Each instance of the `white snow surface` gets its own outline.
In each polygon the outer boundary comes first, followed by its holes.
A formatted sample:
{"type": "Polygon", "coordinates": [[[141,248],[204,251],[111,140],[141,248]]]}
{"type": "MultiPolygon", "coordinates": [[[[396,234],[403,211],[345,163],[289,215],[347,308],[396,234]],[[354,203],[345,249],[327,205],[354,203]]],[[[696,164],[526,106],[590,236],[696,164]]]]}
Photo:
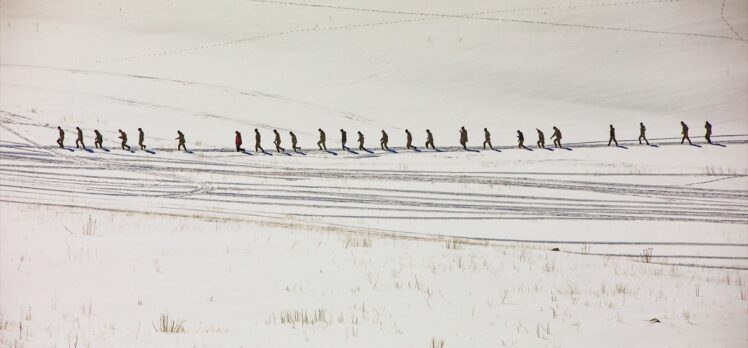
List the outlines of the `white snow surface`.
{"type": "Polygon", "coordinates": [[[0,347],[474,347],[745,347],[748,342],[748,7],[747,0],[521,1],[368,1],[356,0],[76,1],[0,0],[0,347]],[[271,130],[280,131],[285,149],[290,148],[289,130],[297,134],[304,153],[276,153],[271,130]],[[93,147],[93,129],[103,133],[105,150],[74,148],[76,126],[83,128],[87,147],[93,147]],[[161,315],[183,324],[181,333],[156,331],[161,315]],[[690,125],[693,145],[680,145],[680,120],[690,125]],[[126,130],[133,152],[119,149],[117,129],[126,130]],[[176,129],[184,131],[190,152],[176,151],[176,129]],[[607,147],[608,126],[615,125],[621,147],[607,147]],[[235,130],[242,131],[246,153],[232,151],[235,130]],[[317,128],[326,129],[328,152],[317,150],[317,128]],[[137,149],[137,127],[143,127],[150,153],[137,149]],[[564,148],[552,148],[553,125],[562,129],[564,148]],[[638,144],[639,122],[645,122],[651,146],[638,144]],[[460,126],[468,129],[470,152],[458,146],[460,126]],[[260,129],[266,153],[254,152],[254,128],[260,129]],[[482,149],[484,126],[491,131],[495,151],[482,149]],[[423,149],[427,127],[434,135],[438,151],[423,149]],[[714,124],[713,146],[704,142],[704,121],[714,124]],[[66,150],[56,147],[57,125],[66,129],[66,150]],[[535,127],[544,130],[548,149],[537,149],[535,127]],[[419,151],[405,149],[405,128],[411,131],[419,151]],[[523,130],[529,150],[516,149],[516,130],[523,130]],[[391,153],[379,148],[382,129],[389,132],[391,153]],[[340,128],[347,129],[349,152],[340,149],[340,128]],[[356,131],[365,133],[367,151],[357,150],[356,131]]]}

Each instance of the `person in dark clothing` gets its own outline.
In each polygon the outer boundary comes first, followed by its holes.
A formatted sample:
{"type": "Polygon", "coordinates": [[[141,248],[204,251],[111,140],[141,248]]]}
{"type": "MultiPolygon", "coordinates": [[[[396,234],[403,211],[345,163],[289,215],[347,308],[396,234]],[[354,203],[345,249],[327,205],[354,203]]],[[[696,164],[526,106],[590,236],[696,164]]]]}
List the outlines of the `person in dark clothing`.
{"type": "Polygon", "coordinates": [[[523,149],[527,149],[524,145],[524,137],[523,133],[519,130],[517,130],[518,146],[518,148],[523,149]]]}
{"type": "Polygon", "coordinates": [[[406,136],[406,148],[409,149],[417,150],[417,148],[416,147],[412,145],[412,135],[409,131],[408,129],[405,130],[406,136]]]}
{"type": "Polygon", "coordinates": [[[60,148],[64,148],[64,141],[65,133],[60,126],[57,127],[59,135],[57,141],[56,141],[60,148]]]}
{"type": "Polygon", "coordinates": [[[121,139],[121,147],[124,151],[125,148],[127,148],[127,151],[131,151],[131,149],[129,145],[127,145],[127,134],[123,131],[120,129],[118,130],[120,134],[119,139],[121,139]]]}
{"type": "Polygon", "coordinates": [[[255,135],[255,152],[265,152],[261,145],[261,135],[258,129],[256,128],[254,129],[255,135]]]}
{"type": "Polygon", "coordinates": [[[76,127],[77,133],[76,144],[76,148],[79,148],[79,142],[83,149],[86,149],[83,138],[83,134],[82,130],[78,127],[76,127]]]}
{"type": "Polygon", "coordinates": [[[357,140],[359,144],[359,150],[366,151],[366,150],[364,147],[364,135],[359,131],[356,133],[358,134],[358,138],[357,140]]]}
{"type": "Polygon", "coordinates": [[[319,150],[322,150],[327,151],[326,144],[326,136],[324,131],[320,128],[318,129],[319,133],[319,139],[320,139],[317,144],[319,148],[319,150]]]}
{"type": "Polygon", "coordinates": [[[182,149],[186,152],[188,151],[186,148],[186,142],[184,134],[179,130],[177,131],[178,135],[178,137],[174,139],[177,140],[178,140],[178,150],[182,149]]]}
{"type": "Polygon", "coordinates": [[[144,145],[144,133],[142,129],[140,128],[138,128],[139,135],[138,140],[138,145],[140,146],[141,150],[145,150],[146,149],[146,145],[144,145]]]}
{"type": "Polygon", "coordinates": [[[346,146],[347,138],[347,133],[344,129],[340,129],[341,135],[341,139],[342,149],[346,151],[351,150],[346,146]]]}
{"type": "Polygon", "coordinates": [[[390,149],[388,147],[388,136],[385,130],[381,130],[382,136],[380,139],[380,145],[382,150],[385,150],[390,151],[390,149]]]}
{"type": "Polygon", "coordinates": [[[689,144],[693,145],[688,135],[689,128],[688,127],[682,120],[681,122],[682,130],[681,135],[682,133],[682,139],[681,144],[683,144],[685,140],[688,140],[689,144]]]}
{"type": "Polygon", "coordinates": [[[552,135],[550,139],[553,140],[554,140],[554,147],[559,148],[563,148],[561,144],[562,135],[559,129],[555,126],[552,128],[554,129],[554,133],[552,135]]]}
{"type": "Polygon", "coordinates": [[[536,128],[536,130],[538,134],[538,140],[537,144],[538,148],[545,148],[545,140],[544,133],[540,130],[536,128]]]}
{"type": "Polygon", "coordinates": [[[238,130],[236,131],[235,132],[235,141],[236,151],[239,152],[243,152],[245,151],[241,146],[243,143],[242,137],[240,132],[238,130]]]}
{"type": "Polygon", "coordinates": [[[466,130],[463,125],[460,130],[460,143],[463,147],[466,151],[467,150],[466,143],[467,145],[468,139],[468,135],[466,130]]]}
{"type": "Polygon", "coordinates": [[[493,149],[491,142],[491,135],[487,128],[484,128],[484,132],[485,138],[483,145],[483,149],[485,150],[486,148],[486,144],[492,151],[493,149]]]}
{"type": "Polygon", "coordinates": [[[276,147],[276,150],[278,153],[285,152],[285,149],[280,146],[281,142],[280,134],[274,129],[273,131],[275,135],[274,143],[276,147]]]}
{"type": "Polygon", "coordinates": [[[95,140],[94,145],[95,143],[95,148],[103,148],[102,143],[103,145],[103,138],[101,134],[98,130],[94,130],[95,136],[95,140]]]}
{"type": "Polygon", "coordinates": [[[712,144],[711,140],[712,130],[712,125],[707,121],[706,120],[705,127],[706,131],[705,138],[707,140],[708,144],[712,144]]]}
{"type": "Polygon", "coordinates": [[[434,141],[433,136],[429,129],[426,130],[427,136],[427,140],[425,144],[426,149],[428,149],[430,144],[432,149],[435,149],[434,145],[434,141]]]}
{"type": "Polygon", "coordinates": [[[297,146],[297,138],[295,134],[291,131],[289,133],[291,137],[292,146],[295,153],[301,150],[301,148],[297,146]]]}
{"type": "Polygon", "coordinates": [[[619,146],[616,139],[615,132],[615,128],[612,126],[614,125],[610,125],[609,133],[610,137],[609,141],[608,146],[610,146],[612,142],[615,142],[616,146],[619,146]]]}
{"type": "Polygon", "coordinates": [[[649,145],[650,145],[646,137],[646,128],[642,121],[641,123],[640,121],[640,135],[638,139],[639,140],[639,144],[642,144],[642,140],[644,140],[648,146],[649,145]]]}

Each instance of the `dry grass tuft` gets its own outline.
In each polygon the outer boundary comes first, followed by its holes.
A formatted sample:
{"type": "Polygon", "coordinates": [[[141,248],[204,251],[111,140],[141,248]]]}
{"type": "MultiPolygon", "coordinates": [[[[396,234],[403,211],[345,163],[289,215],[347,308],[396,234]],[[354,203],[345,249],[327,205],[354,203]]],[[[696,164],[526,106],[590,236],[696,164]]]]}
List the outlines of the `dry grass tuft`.
{"type": "Polygon", "coordinates": [[[185,333],[184,324],[185,320],[178,320],[172,319],[166,314],[161,314],[159,321],[152,324],[156,332],[165,333],[185,333]]]}

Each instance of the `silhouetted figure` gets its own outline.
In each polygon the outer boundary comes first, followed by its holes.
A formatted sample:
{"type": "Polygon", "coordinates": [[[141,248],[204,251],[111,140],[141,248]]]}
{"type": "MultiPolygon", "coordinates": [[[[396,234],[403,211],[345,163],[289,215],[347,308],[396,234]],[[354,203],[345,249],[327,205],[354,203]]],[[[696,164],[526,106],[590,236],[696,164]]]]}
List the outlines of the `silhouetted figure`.
{"type": "Polygon", "coordinates": [[[385,150],[390,151],[390,149],[388,147],[388,136],[385,130],[381,130],[382,136],[380,139],[380,145],[382,150],[385,150]]]}
{"type": "Polygon", "coordinates": [[[317,144],[319,148],[319,150],[322,150],[327,151],[326,144],[326,136],[324,131],[320,128],[318,129],[319,133],[319,139],[320,139],[317,144]]]}
{"type": "Polygon", "coordinates": [[[177,131],[178,135],[178,137],[174,139],[177,140],[178,140],[178,150],[182,149],[186,152],[188,151],[186,148],[186,142],[184,134],[179,130],[177,131]]]}
{"type": "Polygon", "coordinates": [[[487,128],[484,128],[484,132],[485,138],[483,145],[483,149],[485,150],[486,148],[486,146],[487,144],[492,151],[493,149],[491,142],[491,135],[487,128]]]}
{"type": "Polygon", "coordinates": [[[256,128],[254,129],[255,135],[255,152],[265,152],[261,145],[261,135],[258,129],[256,128]]]}
{"type": "Polygon", "coordinates": [[[432,149],[435,149],[434,144],[434,139],[432,134],[429,129],[426,130],[427,136],[427,140],[425,144],[426,149],[428,149],[430,145],[432,149]]]}
{"type": "Polygon", "coordinates": [[[280,135],[275,128],[273,131],[275,135],[274,143],[276,147],[276,150],[278,153],[285,152],[285,149],[280,146],[281,144],[281,140],[280,135]]]}
{"type": "Polygon", "coordinates": [[[638,139],[639,140],[639,144],[642,144],[642,140],[644,140],[648,146],[649,144],[649,143],[646,137],[646,128],[643,123],[644,122],[640,122],[640,135],[638,139]]]}
{"type": "Polygon", "coordinates": [[[358,138],[357,140],[359,144],[359,150],[367,151],[366,150],[364,147],[364,135],[359,131],[356,133],[358,134],[358,138]]]}
{"type": "Polygon", "coordinates": [[[297,138],[295,134],[291,131],[289,133],[291,137],[292,146],[295,153],[301,150],[301,148],[297,146],[297,138]]]}
{"type": "Polygon", "coordinates": [[[538,148],[545,148],[545,140],[544,133],[540,130],[536,128],[536,130],[538,134],[538,140],[537,144],[538,148]]]}
{"type": "Polygon", "coordinates": [[[236,131],[235,132],[235,141],[236,151],[239,152],[243,152],[245,151],[241,146],[243,143],[242,137],[240,132],[238,130],[236,131]]]}
{"type": "Polygon", "coordinates": [[[146,147],[144,144],[144,133],[142,129],[140,128],[138,128],[139,135],[138,140],[139,140],[138,143],[142,151],[146,149],[146,147]]]}
{"type": "Polygon", "coordinates": [[[83,149],[86,149],[83,139],[83,134],[82,130],[78,127],[76,127],[77,133],[76,144],[76,148],[79,148],[79,142],[83,149]]]}
{"type": "Polygon", "coordinates": [[[712,125],[707,121],[706,120],[705,127],[706,131],[705,138],[707,140],[708,144],[712,144],[711,140],[712,130],[712,125]]]}
{"type": "Polygon", "coordinates": [[[526,149],[526,147],[524,145],[524,137],[523,133],[519,130],[517,130],[518,148],[522,149],[526,149]]]}
{"type": "Polygon", "coordinates": [[[340,129],[341,135],[341,139],[342,149],[346,151],[351,150],[346,146],[347,138],[347,133],[344,129],[340,129]]]}
{"type": "Polygon", "coordinates": [[[552,128],[554,129],[554,133],[552,135],[550,139],[553,140],[554,140],[554,147],[559,148],[563,148],[561,144],[562,135],[559,129],[555,126],[552,128]]]}
{"type": "Polygon", "coordinates": [[[119,139],[121,139],[121,147],[123,150],[127,149],[127,151],[131,151],[131,149],[129,145],[127,145],[127,134],[123,131],[120,129],[118,130],[120,134],[119,139]]]}
{"type": "Polygon", "coordinates": [[[95,136],[95,140],[94,145],[95,143],[95,148],[103,148],[103,137],[99,131],[98,130],[94,130],[95,136]]]}
{"type": "Polygon", "coordinates": [[[64,148],[64,141],[65,133],[60,126],[57,127],[59,135],[57,141],[56,141],[60,148],[64,148]]]}
{"type": "Polygon", "coordinates": [[[609,134],[610,136],[608,146],[610,146],[612,142],[616,142],[615,143],[617,147],[618,145],[615,134],[615,129],[612,124],[611,126],[610,124],[609,134]]]}
{"type": "Polygon", "coordinates": [[[467,145],[468,139],[468,135],[466,130],[463,125],[460,130],[460,143],[463,147],[466,151],[467,150],[466,143],[467,145]]]}
{"type": "Polygon", "coordinates": [[[682,130],[681,135],[682,133],[682,139],[681,144],[683,144],[685,140],[688,140],[689,144],[693,145],[688,135],[689,128],[688,127],[682,120],[681,122],[682,130]]]}
{"type": "Polygon", "coordinates": [[[406,148],[409,149],[417,150],[417,148],[416,147],[412,145],[412,135],[409,131],[408,129],[405,130],[406,136],[406,148]]]}

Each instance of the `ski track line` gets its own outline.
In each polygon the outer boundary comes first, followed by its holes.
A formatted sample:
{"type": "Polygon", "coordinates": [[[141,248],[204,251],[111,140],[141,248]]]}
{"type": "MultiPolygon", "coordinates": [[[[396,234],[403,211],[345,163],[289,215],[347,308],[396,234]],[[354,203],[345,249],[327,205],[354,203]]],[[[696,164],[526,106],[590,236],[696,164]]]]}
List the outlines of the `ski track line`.
{"type": "Polygon", "coordinates": [[[725,8],[727,0],[723,0],[721,8],[721,12],[720,14],[723,21],[732,32],[734,33],[735,37],[741,40],[745,41],[745,40],[734,28],[725,17],[725,8]]]}
{"type": "MultiPolygon", "coordinates": [[[[343,117],[364,123],[371,124],[382,124],[374,120],[361,114],[343,110],[333,107],[312,102],[304,101],[276,94],[263,92],[256,90],[247,90],[214,84],[183,80],[142,75],[110,72],[102,71],[55,67],[29,65],[23,64],[6,64],[0,64],[0,67],[10,67],[59,71],[65,71],[76,74],[93,74],[155,81],[162,83],[166,82],[189,87],[196,87],[220,91],[227,94],[254,97],[259,97],[277,101],[278,102],[295,104],[318,109],[337,114],[343,117]]],[[[275,128],[270,125],[264,124],[258,124],[259,127],[268,128],[275,128]]],[[[398,128],[393,125],[386,124],[386,126],[393,128],[398,128]]],[[[274,127],[278,129],[284,128],[274,127]]]]}
{"type": "MultiPolygon", "coordinates": [[[[0,201],[9,203],[24,204],[36,206],[46,206],[83,209],[87,211],[95,210],[133,214],[161,215],[165,216],[198,219],[209,221],[228,221],[254,223],[264,226],[268,225],[290,229],[297,230],[301,227],[312,230],[329,231],[344,233],[360,233],[368,235],[376,235],[387,238],[401,238],[425,241],[443,241],[453,239],[479,243],[496,247],[521,247],[521,245],[508,245],[502,244],[509,242],[549,244],[554,243],[567,244],[571,243],[594,244],[662,245],[730,246],[745,246],[741,244],[701,243],[687,243],[676,242],[672,243],[654,242],[620,242],[578,241],[519,240],[492,238],[476,238],[456,236],[428,234],[357,227],[353,226],[328,223],[314,223],[296,220],[291,217],[285,216],[280,220],[264,214],[252,214],[245,212],[236,212],[224,217],[217,217],[215,211],[208,211],[197,209],[188,209],[192,214],[186,213],[183,207],[175,207],[176,212],[142,211],[118,208],[109,208],[98,206],[90,207],[71,204],[31,202],[12,200],[7,195],[0,196],[0,201]],[[194,214],[195,212],[212,214],[210,216],[194,214]],[[260,221],[250,219],[246,217],[256,218],[261,217],[260,221]]],[[[664,262],[653,262],[651,263],[672,266],[739,269],[748,269],[740,266],[727,266],[692,264],[676,264],[664,262]]]]}
{"type": "Polygon", "coordinates": [[[323,8],[352,11],[380,13],[403,15],[410,15],[445,18],[467,19],[493,21],[550,26],[615,31],[678,36],[687,36],[717,39],[736,40],[748,43],[748,41],[736,37],[706,34],[694,33],[675,32],[652,30],[628,28],[611,27],[577,24],[573,24],[543,21],[525,20],[505,18],[500,18],[466,15],[447,14],[416,12],[363,8],[319,4],[269,0],[244,0],[251,2],[318,8],[323,8]]]}
{"type": "MultiPolygon", "coordinates": [[[[544,208],[534,208],[530,206],[500,204],[496,201],[491,204],[476,204],[477,202],[470,204],[451,204],[424,202],[422,197],[399,199],[383,196],[369,196],[368,200],[360,196],[356,199],[324,196],[280,195],[276,192],[272,194],[259,194],[255,192],[243,192],[223,193],[220,183],[212,185],[204,185],[187,192],[181,191],[163,195],[165,197],[183,198],[191,196],[193,200],[203,202],[242,204],[276,204],[280,203],[284,206],[291,206],[321,209],[330,208],[345,208],[339,204],[360,204],[378,206],[378,209],[367,206],[361,209],[373,209],[377,211],[404,211],[404,209],[383,208],[380,206],[392,206],[426,208],[431,209],[440,208],[439,213],[444,214],[457,215],[466,213],[491,215],[505,219],[508,215],[524,215],[550,217],[566,217],[596,219],[647,220],[670,221],[685,220],[695,220],[711,222],[741,223],[748,218],[744,211],[731,209],[719,211],[715,211],[705,207],[696,212],[688,208],[684,209],[673,205],[658,208],[634,209],[617,206],[606,207],[598,206],[591,207],[568,205],[563,208],[555,208],[546,204],[544,208]],[[224,196],[235,199],[231,200],[211,199],[193,196],[206,195],[211,196],[224,196]],[[311,202],[314,204],[291,203],[299,200],[311,202]],[[323,205],[318,202],[334,203],[338,205],[323,205]],[[206,186],[211,186],[212,193],[205,189],[206,186]]],[[[128,165],[110,165],[108,169],[116,169],[129,173],[136,166],[128,165]]],[[[570,182],[575,185],[560,188],[569,191],[577,191],[588,183],[580,183],[570,182]]],[[[119,191],[115,192],[104,190],[95,194],[103,195],[122,195],[119,191]]],[[[150,172],[154,169],[146,166],[137,166],[138,172],[150,172]]],[[[196,168],[178,168],[182,171],[197,172],[196,168]]],[[[385,216],[372,216],[372,218],[402,218],[402,216],[389,217],[385,216]]],[[[660,195],[671,187],[664,186],[659,189],[660,195]]],[[[76,192],[83,193],[86,191],[75,191],[69,188],[59,192],[76,192]]],[[[410,212],[427,213],[427,211],[409,209],[410,212]]],[[[327,178],[339,178],[340,174],[334,174],[327,178]]],[[[683,192],[675,192],[676,196],[684,196],[683,192]]],[[[352,218],[356,216],[335,215],[335,216],[352,218]]],[[[96,186],[87,186],[86,190],[92,190],[96,186]]],[[[251,178],[254,173],[243,173],[251,178]]],[[[447,180],[440,179],[431,181],[442,182],[447,180]]],[[[527,186],[526,180],[519,184],[527,186]]],[[[508,186],[517,185],[509,181],[508,186]]],[[[607,184],[614,187],[621,184],[607,184]]],[[[22,187],[26,189],[33,189],[30,187],[22,187]]],[[[419,217],[432,219],[434,217],[419,217]]],[[[37,187],[42,186],[38,182],[37,187]]]]}
{"type": "Polygon", "coordinates": [[[185,53],[201,50],[235,45],[253,41],[299,33],[312,32],[319,32],[363,28],[449,18],[461,18],[491,20],[496,20],[534,24],[579,27],[586,28],[630,31],[677,35],[688,35],[735,39],[730,37],[714,36],[703,34],[679,33],[618,28],[600,27],[547,22],[517,20],[476,17],[482,15],[500,13],[549,10],[570,9],[635,5],[676,2],[680,0],[660,0],[616,2],[593,4],[585,4],[527,8],[508,9],[449,15],[420,13],[352,8],[323,5],[270,1],[262,1],[248,0],[254,2],[315,7],[325,7],[329,8],[381,13],[415,15],[428,18],[409,19],[325,27],[320,26],[292,29],[283,31],[260,34],[233,40],[182,48],[116,58],[98,59],[95,63],[117,62],[185,53]]]}

